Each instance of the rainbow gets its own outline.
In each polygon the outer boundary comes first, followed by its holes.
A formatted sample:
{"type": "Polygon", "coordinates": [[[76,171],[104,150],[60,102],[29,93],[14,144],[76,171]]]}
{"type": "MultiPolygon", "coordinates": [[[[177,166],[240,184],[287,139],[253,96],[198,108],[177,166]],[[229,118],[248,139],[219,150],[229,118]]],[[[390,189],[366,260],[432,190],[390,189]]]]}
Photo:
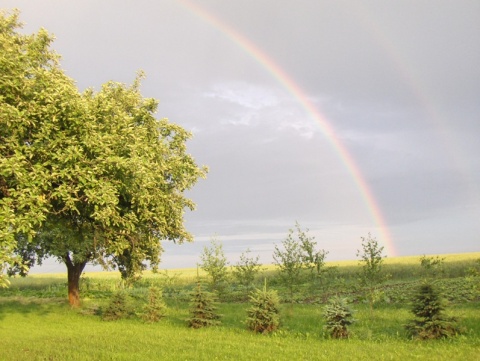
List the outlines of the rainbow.
{"type": "Polygon", "coordinates": [[[340,141],[334,130],[325,116],[319,112],[306,93],[279,65],[249,39],[240,33],[228,24],[199,6],[187,0],[179,0],[178,2],[189,12],[223,33],[224,35],[235,43],[257,62],[277,80],[302,106],[305,110],[318,124],[322,132],[337,152],[339,157],[352,177],[359,190],[361,195],[379,230],[380,234],[379,240],[385,248],[386,253],[390,256],[395,256],[397,253],[387,224],[377,203],[373,194],[354,160],[345,147],[340,141]]]}
{"type": "Polygon", "coordinates": [[[422,74],[416,70],[409,60],[394,44],[369,11],[367,6],[361,2],[352,2],[348,5],[355,8],[350,12],[381,48],[402,79],[409,87],[409,89],[425,113],[425,121],[431,123],[438,136],[444,144],[446,162],[447,160],[457,169],[457,173],[464,176],[464,181],[473,197],[480,197],[480,188],[477,183],[472,181],[473,175],[470,176],[471,171],[467,161],[468,156],[464,155],[459,142],[452,137],[447,120],[444,116],[437,108],[427,89],[422,81],[422,74]]]}

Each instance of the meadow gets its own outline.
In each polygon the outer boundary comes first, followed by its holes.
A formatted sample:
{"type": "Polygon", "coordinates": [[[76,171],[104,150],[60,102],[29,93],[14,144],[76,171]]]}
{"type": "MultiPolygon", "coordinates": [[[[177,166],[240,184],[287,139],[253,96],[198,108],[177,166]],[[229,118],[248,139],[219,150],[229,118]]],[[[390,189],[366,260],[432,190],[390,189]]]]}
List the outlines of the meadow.
{"type": "MultiPolygon", "coordinates": [[[[157,323],[145,323],[133,313],[129,318],[116,321],[103,321],[99,315],[114,293],[124,287],[117,272],[85,273],[81,286],[82,306],[76,310],[67,305],[66,274],[31,275],[24,278],[12,278],[10,288],[0,290],[0,360],[256,360],[401,360],[477,360],[480,347],[480,252],[454,255],[441,255],[445,259],[441,268],[434,273],[420,266],[420,257],[385,258],[384,271],[390,277],[381,287],[380,295],[372,312],[358,283],[359,261],[327,263],[327,270],[320,280],[302,282],[293,298],[289,298],[286,287],[278,280],[276,267],[265,266],[255,281],[260,288],[266,280],[268,287],[277,290],[282,300],[280,329],[269,335],[251,333],[245,326],[246,311],[249,306],[246,290],[231,280],[220,295],[218,310],[222,317],[220,326],[193,330],[187,327],[190,294],[197,280],[197,270],[191,269],[161,271],[157,274],[146,273],[143,278],[127,290],[133,309],[138,309],[145,299],[149,286],[161,286],[168,309],[166,317],[157,323]],[[447,314],[457,318],[463,332],[453,338],[425,341],[414,340],[408,337],[404,326],[412,317],[410,302],[414,290],[427,277],[441,289],[449,301],[447,314]],[[324,330],[323,308],[327,299],[337,293],[350,299],[356,321],[351,327],[351,337],[343,340],[330,339],[324,330]]],[[[208,281],[204,272],[200,271],[199,276],[207,286],[208,281]]]]}

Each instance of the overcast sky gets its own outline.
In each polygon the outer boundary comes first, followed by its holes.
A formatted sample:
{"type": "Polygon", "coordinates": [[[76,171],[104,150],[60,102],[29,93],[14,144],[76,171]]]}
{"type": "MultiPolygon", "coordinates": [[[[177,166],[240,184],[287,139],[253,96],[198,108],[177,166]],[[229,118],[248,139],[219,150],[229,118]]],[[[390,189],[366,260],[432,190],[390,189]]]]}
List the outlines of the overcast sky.
{"type": "Polygon", "coordinates": [[[197,240],[193,245],[167,245],[162,267],[194,266],[203,247],[214,236],[222,242],[233,264],[248,247],[266,263],[271,263],[273,246],[280,243],[297,221],[315,237],[320,247],[329,251],[328,260],[354,259],[362,237],[370,233],[384,245],[389,256],[480,251],[480,1],[451,0],[347,1],[301,0],[115,1],[0,1],[1,9],[20,8],[25,31],[31,33],[43,27],[56,36],[53,48],[62,55],[62,66],[81,88],[96,87],[109,80],[131,83],[137,70],[143,69],[147,76],[142,87],[143,95],[160,100],[158,118],[166,117],[194,133],[188,149],[198,162],[211,168],[206,180],[201,180],[188,195],[197,203],[197,211],[186,213],[186,224],[197,240]],[[326,125],[334,131],[333,135],[326,132],[326,125]]]}

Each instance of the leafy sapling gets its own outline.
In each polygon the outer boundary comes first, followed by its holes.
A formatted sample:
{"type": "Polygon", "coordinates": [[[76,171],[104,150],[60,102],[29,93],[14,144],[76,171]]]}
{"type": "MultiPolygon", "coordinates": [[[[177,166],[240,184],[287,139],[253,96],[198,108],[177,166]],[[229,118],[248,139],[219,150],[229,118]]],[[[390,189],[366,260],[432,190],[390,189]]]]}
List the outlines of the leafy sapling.
{"type": "Polygon", "coordinates": [[[240,259],[237,263],[233,268],[233,275],[236,279],[246,290],[247,294],[250,290],[256,277],[260,271],[261,265],[259,262],[259,256],[253,258],[250,254],[251,251],[248,248],[245,252],[240,255],[240,259]]]}
{"type": "Polygon", "coordinates": [[[420,264],[424,271],[427,276],[435,277],[444,272],[444,263],[445,259],[444,257],[442,258],[438,256],[434,257],[428,257],[424,254],[420,259],[420,264]]]}
{"type": "Polygon", "coordinates": [[[314,239],[316,238],[308,236],[308,228],[304,232],[300,227],[298,221],[295,226],[296,227],[298,240],[303,253],[302,258],[303,265],[305,268],[310,270],[311,274],[316,277],[320,277],[325,270],[325,259],[328,252],[322,249],[317,251],[317,243],[314,239]]]}
{"type": "Polygon", "coordinates": [[[228,273],[227,267],[228,263],[224,253],[222,243],[212,238],[210,246],[205,246],[201,255],[201,261],[200,266],[208,275],[210,279],[212,290],[222,293],[226,285],[228,273]]]}
{"type": "Polygon", "coordinates": [[[273,257],[275,262],[279,268],[280,271],[279,276],[284,285],[288,288],[291,303],[293,300],[293,296],[302,280],[303,258],[303,251],[301,245],[294,236],[294,230],[290,229],[286,239],[282,242],[282,246],[275,245],[273,257]]]}
{"type": "Polygon", "coordinates": [[[380,247],[377,240],[369,233],[367,237],[361,237],[362,243],[362,250],[357,250],[357,257],[361,258],[360,262],[361,266],[360,277],[360,283],[366,290],[366,295],[370,306],[370,310],[373,311],[373,304],[380,298],[381,294],[380,290],[378,288],[379,285],[386,281],[388,277],[383,270],[383,263],[385,256],[383,254],[384,247],[380,247]]]}

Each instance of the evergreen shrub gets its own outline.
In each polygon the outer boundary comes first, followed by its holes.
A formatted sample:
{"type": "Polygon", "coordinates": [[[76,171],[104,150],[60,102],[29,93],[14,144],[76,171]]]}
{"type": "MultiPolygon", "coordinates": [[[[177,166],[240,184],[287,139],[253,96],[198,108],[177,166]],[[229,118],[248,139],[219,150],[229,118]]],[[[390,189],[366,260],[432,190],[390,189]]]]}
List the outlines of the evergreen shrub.
{"type": "Polygon", "coordinates": [[[102,319],[106,321],[112,321],[124,318],[126,318],[131,315],[132,309],[128,303],[127,294],[123,291],[119,291],[114,294],[111,299],[108,305],[102,314],[102,319]]]}
{"type": "Polygon", "coordinates": [[[425,283],[420,286],[413,298],[412,303],[412,311],[416,318],[405,326],[411,337],[424,340],[429,339],[447,338],[455,335],[459,333],[459,329],[454,318],[446,317],[443,313],[446,307],[446,302],[441,293],[431,284],[425,283]]]}
{"type": "Polygon", "coordinates": [[[144,307],[143,311],[142,318],[145,322],[151,323],[160,321],[166,314],[167,307],[163,299],[162,289],[155,287],[149,287],[148,302],[144,307]]]}
{"type": "Polygon", "coordinates": [[[196,328],[194,329],[205,327],[219,325],[221,316],[215,311],[217,311],[215,295],[212,293],[203,290],[200,282],[198,280],[195,290],[191,294],[191,302],[190,317],[187,321],[189,327],[196,328]]]}
{"type": "Polygon", "coordinates": [[[258,289],[250,295],[250,300],[251,306],[247,311],[247,316],[246,324],[249,330],[259,333],[269,333],[276,330],[279,326],[280,321],[279,312],[280,298],[275,290],[267,290],[266,284],[262,290],[258,289]]]}
{"type": "Polygon", "coordinates": [[[324,317],[327,324],[323,327],[329,334],[333,338],[348,338],[350,333],[347,327],[356,321],[353,318],[353,312],[348,305],[348,299],[339,297],[334,297],[329,300],[328,304],[324,307],[324,317]]]}

